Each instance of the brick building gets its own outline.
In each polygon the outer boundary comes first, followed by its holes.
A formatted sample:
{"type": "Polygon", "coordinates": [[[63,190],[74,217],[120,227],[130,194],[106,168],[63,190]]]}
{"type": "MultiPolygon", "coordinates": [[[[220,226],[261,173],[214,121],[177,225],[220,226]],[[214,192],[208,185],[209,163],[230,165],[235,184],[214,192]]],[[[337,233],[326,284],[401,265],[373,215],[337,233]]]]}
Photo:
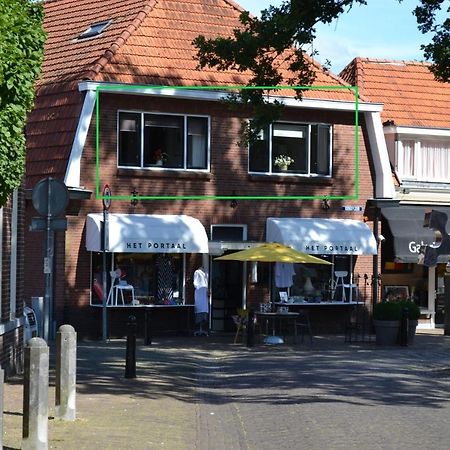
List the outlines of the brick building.
{"type": "MultiPolygon", "coordinates": [[[[375,150],[381,139],[380,105],[359,101],[358,124],[355,128],[355,95],[345,82],[316,64],[316,85],[330,88],[305,91],[301,102],[286,90],[275,94],[287,103],[282,120],[262,132],[258,141],[247,147],[238,143],[241,121],[248,118],[244,112],[232,112],[220,100],[228,91],[217,86],[245,85],[247,74],[197,69],[192,41],[200,32],[209,36],[230,34],[237,25],[241,8],[231,0],[175,1],[132,0],[123,4],[108,0],[101,2],[59,0],[45,2],[47,41],[42,77],[37,86],[37,100],[28,125],[27,189],[48,175],[65,181],[70,193],[67,233],[58,235],[55,254],[55,324],[72,323],[81,335],[98,336],[101,331],[102,263],[101,240],[102,202],[95,191],[108,183],[114,197],[110,211],[107,289],[128,299],[134,286],[135,303],[193,304],[193,272],[201,265],[208,267],[212,329],[225,330],[232,328],[231,316],[239,307],[252,306],[279,294],[266,267],[258,265],[258,281],[252,276],[250,264],[214,261],[215,255],[272,240],[292,245],[300,250],[322,256],[334,263],[331,269],[297,267],[292,296],[342,301],[342,295],[330,291],[330,281],[335,281],[335,271],[345,271],[344,284],[361,284],[359,292],[370,302],[373,267],[377,267],[377,247],[372,228],[368,199],[392,197],[392,179],[375,176],[386,163],[375,150]],[[276,165],[276,157],[284,155],[294,160],[287,169],[276,165]],[[301,290],[307,276],[313,281],[314,293],[301,290]],[[215,88],[200,91],[199,86],[215,88]]],[[[34,270],[42,265],[42,248],[35,234],[28,233],[26,247],[27,298],[42,294],[42,276],[34,270]]],[[[114,296],[109,298],[111,332],[121,333],[117,324],[126,315],[114,296]]],[[[332,321],[337,312],[323,310],[316,321],[332,321]]],[[[172,320],[169,314],[156,324],[163,330],[172,320]]],[[[27,220],[36,214],[28,205],[27,220]]]]}

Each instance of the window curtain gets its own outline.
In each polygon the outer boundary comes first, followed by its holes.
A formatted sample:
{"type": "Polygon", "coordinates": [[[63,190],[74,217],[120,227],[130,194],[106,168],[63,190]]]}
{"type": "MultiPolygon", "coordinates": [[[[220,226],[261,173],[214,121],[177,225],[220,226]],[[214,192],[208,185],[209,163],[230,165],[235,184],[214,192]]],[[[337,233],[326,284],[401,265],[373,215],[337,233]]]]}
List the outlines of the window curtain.
{"type": "Polygon", "coordinates": [[[411,140],[399,141],[397,160],[397,170],[400,178],[416,178],[414,159],[414,155],[415,141],[411,140]]]}
{"type": "Polygon", "coordinates": [[[448,182],[450,181],[450,144],[442,142],[429,140],[420,142],[420,150],[418,151],[417,166],[417,179],[425,181],[448,182]]]}

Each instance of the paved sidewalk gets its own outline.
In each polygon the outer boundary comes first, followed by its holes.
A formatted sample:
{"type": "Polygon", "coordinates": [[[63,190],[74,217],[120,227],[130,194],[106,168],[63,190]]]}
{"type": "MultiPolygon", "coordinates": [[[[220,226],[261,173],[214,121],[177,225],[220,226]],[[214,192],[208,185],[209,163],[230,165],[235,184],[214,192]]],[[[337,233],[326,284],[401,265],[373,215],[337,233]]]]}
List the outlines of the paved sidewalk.
{"type": "MultiPolygon", "coordinates": [[[[308,345],[257,346],[251,349],[231,343],[234,336],[211,336],[207,338],[156,338],[152,346],[144,347],[141,340],[137,354],[137,380],[125,380],[124,375],[125,341],[119,340],[106,344],[89,342],[79,343],[78,351],[77,421],[65,423],[50,419],[49,424],[50,449],[178,449],[182,450],[283,449],[384,449],[448,449],[450,440],[450,428],[446,426],[450,413],[450,337],[420,334],[412,347],[377,348],[373,343],[344,344],[342,336],[317,336],[312,347],[308,345]]],[[[21,444],[22,408],[22,381],[19,377],[8,382],[5,387],[4,442],[5,449],[19,449],[21,444]]],[[[50,416],[54,410],[54,390],[52,377],[50,395],[50,416]]]]}

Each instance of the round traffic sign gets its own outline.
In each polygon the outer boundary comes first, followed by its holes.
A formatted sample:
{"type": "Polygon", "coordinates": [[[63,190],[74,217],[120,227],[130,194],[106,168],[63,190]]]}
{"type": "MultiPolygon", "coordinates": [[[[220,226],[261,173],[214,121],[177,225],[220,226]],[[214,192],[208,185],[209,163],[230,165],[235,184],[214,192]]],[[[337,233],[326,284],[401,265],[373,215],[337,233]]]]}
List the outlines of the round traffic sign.
{"type": "Polygon", "coordinates": [[[32,203],[37,212],[42,216],[46,216],[48,215],[52,217],[57,216],[65,210],[69,200],[69,194],[66,186],[62,181],[52,178],[47,178],[38,182],[35,186],[32,192],[32,203]]]}
{"type": "Polygon", "coordinates": [[[111,205],[111,196],[112,194],[109,185],[105,184],[103,190],[103,195],[102,193],[103,198],[102,200],[104,209],[108,211],[111,205]]]}

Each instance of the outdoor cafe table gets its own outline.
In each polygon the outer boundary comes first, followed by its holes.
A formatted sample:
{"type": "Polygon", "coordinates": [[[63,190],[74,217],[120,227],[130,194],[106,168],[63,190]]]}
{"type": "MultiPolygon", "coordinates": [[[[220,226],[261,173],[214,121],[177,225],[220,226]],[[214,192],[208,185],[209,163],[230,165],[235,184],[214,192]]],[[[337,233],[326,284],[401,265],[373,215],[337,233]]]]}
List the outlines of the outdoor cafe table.
{"type": "Polygon", "coordinates": [[[295,320],[300,314],[296,312],[255,312],[257,318],[265,319],[266,323],[266,331],[269,320],[272,322],[272,335],[265,338],[264,342],[268,344],[280,344],[284,343],[283,338],[279,336],[283,330],[283,322],[289,323],[289,321],[293,321],[293,330],[295,335],[295,320]],[[276,334],[277,325],[278,323],[278,334],[276,334]]]}

